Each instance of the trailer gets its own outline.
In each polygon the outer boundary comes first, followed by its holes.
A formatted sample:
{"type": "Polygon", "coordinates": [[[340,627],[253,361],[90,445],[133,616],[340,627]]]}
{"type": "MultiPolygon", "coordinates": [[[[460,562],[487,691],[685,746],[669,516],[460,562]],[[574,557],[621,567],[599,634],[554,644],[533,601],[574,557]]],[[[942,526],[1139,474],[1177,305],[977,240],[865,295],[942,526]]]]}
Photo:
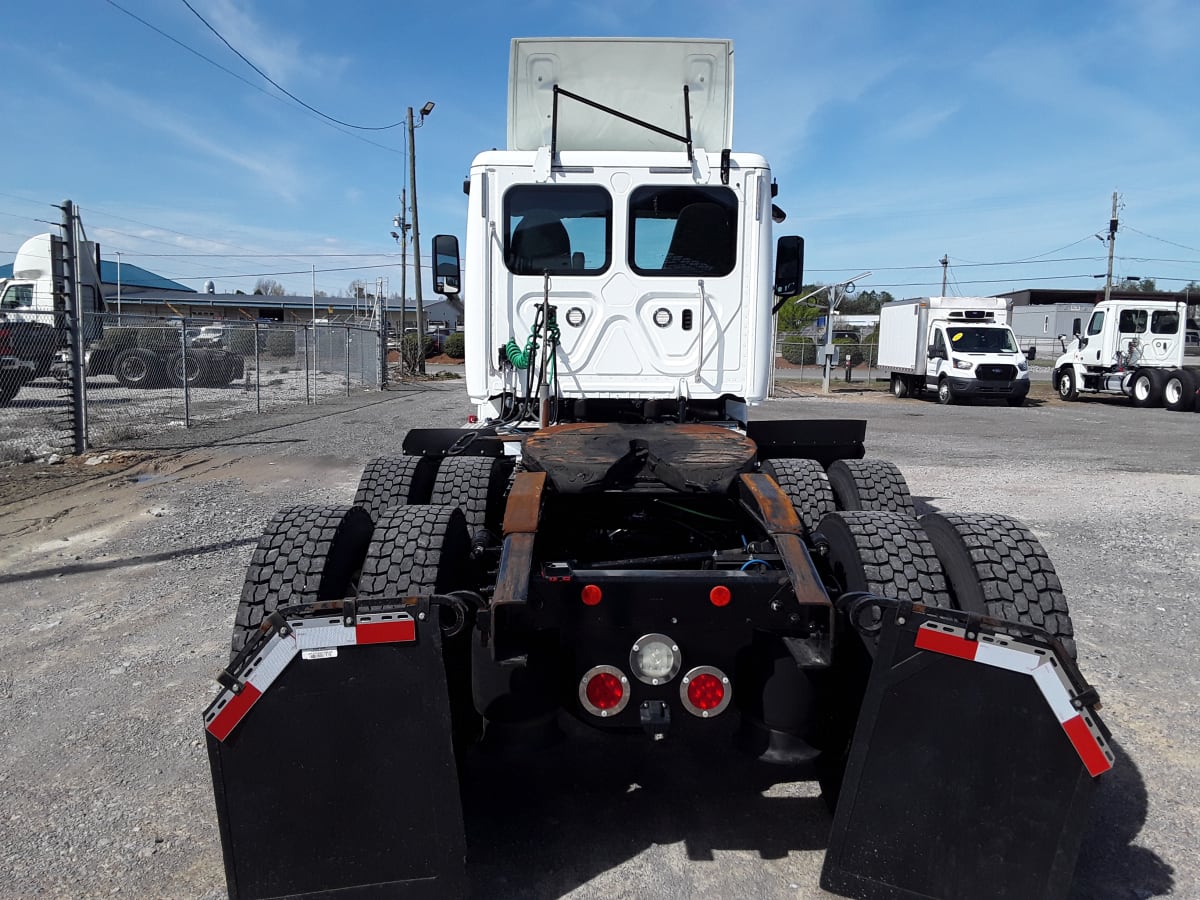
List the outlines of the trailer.
{"type": "Polygon", "coordinates": [[[203,716],[230,897],[459,897],[471,890],[459,773],[471,753],[517,754],[529,761],[560,738],[565,717],[609,735],[641,735],[665,753],[728,738],[784,781],[816,780],[834,814],[821,884],[848,897],[1065,898],[1097,780],[1115,761],[1096,695],[1077,668],[1071,616],[1053,565],[1033,533],[1009,517],[919,512],[901,472],[889,462],[865,456],[865,421],[764,421],[750,415],[767,394],[774,297],[796,295],[803,280],[802,239],[772,236],[774,181],[763,157],[730,150],[733,71],[729,41],[585,39],[514,40],[510,70],[509,149],[480,153],[470,168],[464,268],[455,236],[432,239],[437,291],[466,297],[467,391],[477,410],[469,427],[410,430],[395,453],[367,464],[352,503],[282,509],[266,528],[249,565],[218,694],[203,716]]]}
{"type": "Polygon", "coordinates": [[[977,398],[1002,398],[1011,406],[1022,406],[1029,391],[1028,363],[1008,325],[1009,301],[1002,297],[930,297],[888,302],[881,307],[879,333],[879,367],[888,372],[892,391],[898,398],[922,395],[926,390],[935,392],[939,403],[946,404],[977,398]]]}
{"type": "Polygon", "coordinates": [[[1066,401],[1076,401],[1082,393],[1128,397],[1137,408],[1163,406],[1172,411],[1200,410],[1200,329],[1185,300],[1171,301],[1125,298],[1098,302],[1090,315],[1086,329],[1074,335],[1069,345],[1064,335],[1058,335],[1064,351],[1054,364],[1053,379],[1059,397],[1066,401]]]}

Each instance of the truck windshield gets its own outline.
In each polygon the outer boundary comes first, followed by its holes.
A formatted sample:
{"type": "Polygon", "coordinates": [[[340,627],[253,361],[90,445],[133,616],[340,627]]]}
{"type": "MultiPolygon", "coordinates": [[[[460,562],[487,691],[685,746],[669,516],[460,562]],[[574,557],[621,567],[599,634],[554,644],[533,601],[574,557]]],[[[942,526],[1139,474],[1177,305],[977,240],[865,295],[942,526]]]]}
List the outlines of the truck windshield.
{"type": "Polygon", "coordinates": [[[599,274],[608,269],[611,257],[612,201],[607,189],[596,186],[524,185],[511,188],[505,195],[505,261],[509,271],[516,275],[568,274],[583,275],[599,274]]]}
{"type": "Polygon", "coordinates": [[[953,350],[963,353],[1015,353],[1018,349],[1015,339],[1008,328],[985,328],[973,327],[957,328],[951,325],[948,330],[953,350]]]}
{"type": "Polygon", "coordinates": [[[0,309],[19,309],[33,307],[33,285],[27,284],[14,284],[7,289],[0,300],[0,309]]]}

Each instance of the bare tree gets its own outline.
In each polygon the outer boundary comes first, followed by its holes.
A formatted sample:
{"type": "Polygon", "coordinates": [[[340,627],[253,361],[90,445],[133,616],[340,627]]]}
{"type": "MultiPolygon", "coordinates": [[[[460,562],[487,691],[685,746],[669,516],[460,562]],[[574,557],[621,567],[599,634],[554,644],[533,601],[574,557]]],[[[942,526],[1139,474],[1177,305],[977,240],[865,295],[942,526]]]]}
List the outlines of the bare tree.
{"type": "Polygon", "coordinates": [[[272,278],[259,278],[256,283],[254,292],[255,294],[273,296],[283,296],[287,293],[284,287],[280,283],[272,278]]]}

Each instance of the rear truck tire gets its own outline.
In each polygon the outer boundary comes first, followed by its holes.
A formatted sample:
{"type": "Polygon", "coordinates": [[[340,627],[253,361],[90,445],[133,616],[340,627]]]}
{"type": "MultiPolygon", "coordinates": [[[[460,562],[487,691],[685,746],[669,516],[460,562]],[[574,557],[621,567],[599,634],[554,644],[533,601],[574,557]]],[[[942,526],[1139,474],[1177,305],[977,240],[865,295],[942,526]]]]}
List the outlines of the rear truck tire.
{"type": "Polygon", "coordinates": [[[909,396],[909,389],[908,382],[905,376],[893,373],[891,376],[891,392],[899,399],[903,399],[909,396]]]}
{"type": "Polygon", "coordinates": [[[1077,400],[1079,395],[1077,379],[1074,370],[1070,368],[1065,368],[1055,373],[1055,385],[1059,398],[1064,401],[1073,401],[1077,400]]]}
{"type": "Polygon", "coordinates": [[[265,617],[281,607],[339,598],[349,594],[371,540],[372,524],[369,515],[355,507],[296,506],[283,509],[274,516],[261,536],[248,568],[233,627],[231,658],[235,658],[244,648],[265,617]]]}
{"type": "MultiPolygon", "coordinates": [[[[422,504],[393,507],[382,512],[377,520],[365,558],[358,584],[358,598],[362,608],[369,609],[372,601],[410,596],[427,596],[474,588],[469,556],[471,540],[463,512],[458,507],[422,504]]],[[[471,639],[475,630],[472,610],[471,619],[458,622],[454,611],[442,605],[439,609],[439,622],[443,632],[442,650],[450,695],[451,711],[456,746],[479,739],[483,722],[472,703],[471,670],[471,639]]]]}
{"type": "Polygon", "coordinates": [[[190,348],[186,351],[175,351],[167,357],[166,366],[166,374],[169,385],[176,388],[182,388],[186,384],[191,388],[198,387],[205,383],[208,377],[207,368],[207,359],[195,350],[190,348]]]}
{"type": "MultiPolygon", "coordinates": [[[[917,519],[897,513],[874,511],[847,511],[830,514],[821,521],[818,530],[829,543],[826,559],[833,582],[832,600],[836,591],[866,591],[879,595],[948,609],[952,602],[942,567],[931,542],[917,519]]],[[[823,674],[825,701],[815,744],[822,750],[815,763],[815,770],[825,804],[833,811],[841,787],[856,722],[871,669],[871,659],[861,641],[853,639],[839,643],[832,668],[823,674]]]]}
{"type": "Polygon", "coordinates": [[[939,404],[944,405],[950,405],[954,403],[956,399],[955,395],[948,378],[943,377],[938,383],[937,392],[937,399],[939,404]]]}
{"type": "Polygon", "coordinates": [[[375,522],[385,510],[391,507],[427,503],[430,497],[437,467],[437,458],[418,456],[378,457],[370,461],[364,469],[353,501],[354,505],[364,509],[375,522]]]}
{"type": "Polygon", "coordinates": [[[433,486],[430,500],[432,504],[456,506],[462,509],[469,530],[472,535],[480,529],[499,525],[504,503],[504,498],[511,462],[502,457],[449,456],[442,458],[433,486]]]}
{"type": "Polygon", "coordinates": [[[1134,373],[1130,387],[1130,394],[1133,405],[1140,408],[1158,407],[1162,400],[1165,375],[1161,370],[1150,368],[1140,368],[1134,373]]]}
{"type": "Polygon", "coordinates": [[[955,608],[1003,620],[1039,627],[1061,642],[1065,651],[1073,660],[1076,656],[1073,626],[1059,578],[1045,550],[1035,536],[1019,521],[997,514],[931,513],[920,520],[932,542],[945,574],[955,608]]]}
{"type": "Polygon", "coordinates": [[[835,511],[836,504],[829,477],[818,461],[808,459],[777,458],[765,461],[761,466],[761,471],[771,476],[789,498],[806,529],[810,531],[814,530],[824,516],[835,511]]]}
{"type": "Polygon", "coordinates": [[[206,386],[217,387],[227,387],[234,378],[234,371],[231,362],[231,355],[219,349],[204,349],[199,351],[206,357],[209,371],[206,386]]]}
{"type": "Polygon", "coordinates": [[[112,363],[112,373],[123,387],[134,389],[143,389],[153,387],[161,383],[163,373],[161,360],[151,351],[139,348],[129,348],[118,352],[112,363]]]}
{"type": "Polygon", "coordinates": [[[828,476],[837,508],[844,511],[871,510],[892,512],[915,516],[915,508],[907,483],[897,466],[887,461],[871,459],[837,460],[828,467],[828,476]]]}
{"type": "Polygon", "coordinates": [[[1188,411],[1194,408],[1197,387],[1196,380],[1190,372],[1182,369],[1169,372],[1164,385],[1163,394],[1164,405],[1167,409],[1173,411],[1188,411]]]}

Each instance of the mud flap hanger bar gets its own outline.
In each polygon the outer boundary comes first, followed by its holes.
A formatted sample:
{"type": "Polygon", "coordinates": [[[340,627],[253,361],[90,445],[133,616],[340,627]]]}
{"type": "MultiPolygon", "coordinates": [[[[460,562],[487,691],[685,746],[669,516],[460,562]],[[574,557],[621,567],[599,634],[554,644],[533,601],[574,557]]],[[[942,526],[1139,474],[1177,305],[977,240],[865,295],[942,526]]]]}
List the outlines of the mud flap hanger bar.
{"type": "Polygon", "coordinates": [[[1047,631],[1034,626],[854,591],[838,597],[834,604],[863,639],[873,657],[878,647],[877,637],[890,626],[912,635],[912,647],[918,651],[932,652],[1031,676],[1092,777],[1112,769],[1114,757],[1110,744],[1111,734],[1095,712],[1101,708],[1098,692],[1086,682],[1073,660],[1047,631]]]}

